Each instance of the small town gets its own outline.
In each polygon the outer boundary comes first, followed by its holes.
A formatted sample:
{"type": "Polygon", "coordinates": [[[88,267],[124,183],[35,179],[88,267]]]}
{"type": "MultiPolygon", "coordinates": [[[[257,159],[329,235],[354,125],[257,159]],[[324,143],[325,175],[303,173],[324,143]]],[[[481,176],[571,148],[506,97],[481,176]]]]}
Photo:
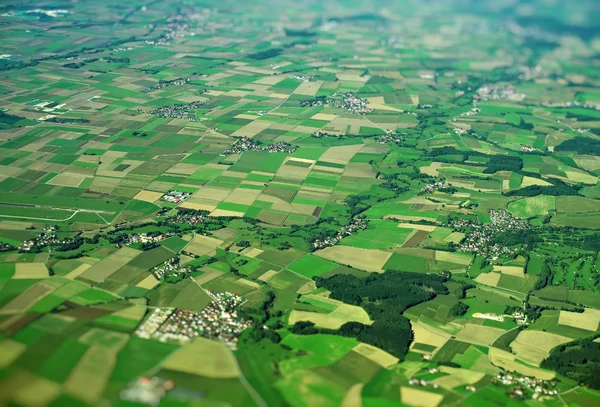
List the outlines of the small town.
{"type": "Polygon", "coordinates": [[[153,115],[162,118],[170,118],[183,119],[191,121],[198,121],[194,114],[194,110],[198,108],[204,104],[202,100],[189,103],[185,104],[174,104],[160,107],[154,110],[150,111],[145,111],[140,109],[136,110],[141,113],[145,113],[153,115]]]}
{"type": "Polygon", "coordinates": [[[426,184],[421,190],[421,192],[427,193],[431,193],[435,191],[436,190],[438,190],[450,187],[450,186],[445,180],[442,180],[426,184]]]}
{"type": "Polygon", "coordinates": [[[513,386],[509,392],[509,397],[522,400],[530,397],[535,400],[545,396],[557,396],[559,391],[554,388],[558,383],[554,380],[550,380],[550,381],[528,376],[520,376],[515,373],[503,373],[498,374],[492,378],[491,382],[496,385],[513,386]]]}
{"type": "Polygon", "coordinates": [[[477,89],[476,93],[474,97],[475,100],[514,100],[519,101],[524,99],[526,95],[522,93],[517,93],[515,88],[513,85],[509,85],[487,84],[477,89]]]}
{"type": "Polygon", "coordinates": [[[230,149],[224,151],[221,155],[224,156],[235,154],[240,154],[246,151],[266,151],[270,153],[280,152],[293,153],[298,147],[285,142],[278,142],[266,145],[263,145],[258,141],[245,136],[236,140],[230,149]]]}
{"type": "Polygon", "coordinates": [[[188,84],[191,79],[189,77],[184,80],[185,79],[179,79],[177,80],[160,82],[155,86],[146,88],[143,92],[148,93],[158,90],[173,86],[178,87],[188,84]]]}
{"type": "Polygon", "coordinates": [[[174,256],[166,261],[162,264],[151,269],[151,271],[158,280],[164,279],[168,277],[179,277],[179,278],[187,276],[192,272],[192,268],[188,266],[182,266],[180,260],[179,256],[174,256]]]}
{"type": "Polygon", "coordinates": [[[456,219],[450,225],[457,231],[466,233],[466,237],[461,243],[458,248],[459,251],[476,253],[492,260],[496,260],[502,255],[513,255],[518,252],[519,248],[511,248],[494,243],[494,238],[496,234],[509,230],[516,231],[529,229],[531,224],[526,220],[514,217],[504,209],[491,209],[490,214],[491,224],[483,224],[465,219],[456,219]]]}
{"type": "Polygon", "coordinates": [[[350,236],[356,233],[361,230],[365,230],[368,226],[368,221],[364,217],[358,216],[351,220],[349,224],[341,228],[335,236],[327,238],[323,240],[318,239],[314,240],[312,244],[313,250],[318,250],[327,247],[336,245],[337,243],[345,237],[350,236]]]}
{"type": "Polygon", "coordinates": [[[310,100],[306,100],[300,101],[300,107],[309,107],[331,105],[334,107],[342,109],[353,114],[366,114],[371,113],[375,110],[367,107],[368,102],[366,98],[360,98],[355,96],[351,93],[333,93],[330,98],[318,98],[310,100]]]}
{"type": "Polygon", "coordinates": [[[136,331],[137,336],[148,339],[152,338],[164,342],[170,341],[185,343],[196,337],[201,336],[207,338],[221,341],[231,348],[236,350],[239,334],[251,325],[251,321],[241,318],[237,313],[236,308],[244,302],[243,298],[227,292],[219,293],[207,291],[213,300],[200,312],[196,312],[188,310],[157,308],[136,331]]]}
{"type": "Polygon", "coordinates": [[[377,141],[379,144],[383,144],[391,142],[398,144],[400,144],[403,140],[403,136],[400,134],[394,133],[390,130],[386,130],[386,134],[381,136],[377,137],[377,141]]]}
{"type": "Polygon", "coordinates": [[[34,239],[28,240],[17,246],[18,251],[28,252],[37,250],[47,246],[52,243],[61,243],[57,238],[56,232],[58,230],[56,226],[47,226],[43,228],[42,232],[39,236],[34,239]]]}

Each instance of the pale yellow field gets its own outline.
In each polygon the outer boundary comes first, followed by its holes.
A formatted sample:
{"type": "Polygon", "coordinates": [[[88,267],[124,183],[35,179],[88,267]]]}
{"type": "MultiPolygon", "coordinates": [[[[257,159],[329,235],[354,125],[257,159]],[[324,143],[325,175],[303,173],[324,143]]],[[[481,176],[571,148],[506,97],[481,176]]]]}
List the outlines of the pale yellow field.
{"type": "Polygon", "coordinates": [[[588,184],[592,184],[595,185],[598,181],[598,177],[589,174],[582,171],[572,170],[570,171],[565,171],[566,174],[568,179],[575,182],[580,182],[588,184]]]}
{"type": "Polygon", "coordinates": [[[253,281],[244,278],[240,278],[234,281],[236,281],[236,282],[247,286],[253,288],[257,289],[261,286],[257,283],[253,281]]]}
{"type": "Polygon", "coordinates": [[[159,280],[158,280],[151,274],[150,274],[135,286],[146,289],[151,289],[155,287],[155,286],[159,284],[159,280]]]}
{"type": "Polygon", "coordinates": [[[495,265],[493,269],[494,271],[499,272],[502,274],[504,274],[518,277],[525,278],[524,270],[523,267],[515,266],[499,266],[495,265]]]}
{"type": "Polygon", "coordinates": [[[276,275],[278,274],[278,272],[273,270],[268,270],[259,277],[258,276],[258,280],[265,282],[267,282],[276,275]]]}
{"type": "Polygon", "coordinates": [[[11,381],[14,380],[13,385],[8,384],[4,380],[2,384],[4,388],[0,388],[0,392],[7,393],[0,395],[0,403],[2,400],[2,396],[7,396],[11,395],[14,403],[24,406],[45,406],[49,404],[59,396],[61,392],[61,386],[57,383],[40,376],[36,376],[24,370],[18,370],[11,374],[11,381]]]}
{"type": "Polygon", "coordinates": [[[359,322],[365,324],[371,324],[372,322],[364,309],[360,307],[341,303],[332,313],[324,314],[304,311],[292,310],[290,314],[288,323],[292,325],[299,321],[310,321],[314,322],[316,326],[324,328],[337,329],[345,323],[352,321],[359,322]]]}
{"type": "Polygon", "coordinates": [[[224,242],[221,240],[206,236],[196,234],[193,240],[187,245],[185,251],[201,256],[211,253],[221,244],[224,242]]]}
{"type": "Polygon", "coordinates": [[[469,265],[472,259],[472,255],[463,253],[453,252],[438,251],[435,252],[435,260],[465,265],[469,265]]]}
{"type": "Polygon", "coordinates": [[[298,294],[302,294],[303,295],[308,293],[317,289],[316,284],[312,279],[311,281],[310,281],[303,285],[298,289],[296,293],[298,294]]]}
{"type": "Polygon", "coordinates": [[[224,200],[224,202],[229,202],[239,204],[248,205],[252,205],[252,204],[260,194],[261,192],[260,190],[256,190],[243,188],[237,188],[232,191],[224,200]]]}
{"type": "Polygon", "coordinates": [[[472,385],[482,379],[485,375],[484,373],[466,369],[454,368],[446,366],[440,366],[440,371],[449,375],[447,376],[441,377],[432,381],[441,387],[450,390],[456,387],[461,386],[472,385]]]}
{"type": "Polygon", "coordinates": [[[236,217],[243,217],[245,213],[241,212],[234,211],[219,209],[214,209],[210,214],[210,216],[215,216],[215,217],[219,216],[236,217]]]}
{"type": "Polygon", "coordinates": [[[199,285],[205,284],[222,275],[224,273],[223,272],[205,267],[202,269],[204,273],[193,278],[199,285]]]}
{"type": "Polygon", "coordinates": [[[361,343],[352,349],[353,351],[358,353],[364,356],[385,368],[387,368],[398,363],[399,359],[392,355],[378,348],[365,343],[361,343]]]}
{"type": "Polygon", "coordinates": [[[0,342],[0,347],[2,350],[0,353],[0,368],[5,368],[12,364],[26,349],[27,347],[26,345],[20,342],[15,341],[11,339],[6,338],[0,342]]]}
{"type": "Polygon", "coordinates": [[[600,317],[600,310],[586,308],[584,312],[580,313],[565,311],[560,311],[559,319],[557,324],[570,326],[586,330],[592,331],[596,331],[599,329],[600,317]]]}
{"type": "Polygon", "coordinates": [[[466,323],[463,329],[456,335],[456,339],[466,342],[484,346],[489,346],[501,335],[506,332],[505,330],[498,328],[491,327],[469,323],[466,323]]]}
{"type": "Polygon", "coordinates": [[[133,198],[135,199],[152,203],[156,201],[162,197],[163,193],[150,191],[142,190],[133,198]]]}
{"type": "Polygon", "coordinates": [[[402,403],[415,407],[436,407],[442,402],[444,395],[430,392],[413,387],[406,387],[402,386],[400,391],[401,395],[401,399],[402,403]]]}
{"type": "MultiPolygon", "coordinates": [[[[421,322],[417,322],[411,321],[411,324],[414,336],[413,345],[416,343],[421,343],[426,344],[440,348],[450,339],[451,335],[445,332],[425,324],[421,322]]],[[[422,353],[426,353],[425,351],[413,350],[416,352],[422,353]]]]}
{"type": "Polygon", "coordinates": [[[44,263],[17,263],[15,266],[15,273],[12,279],[41,279],[49,277],[48,270],[44,263]]]}
{"type": "Polygon", "coordinates": [[[509,345],[518,358],[537,367],[544,359],[548,357],[550,350],[559,345],[572,341],[572,339],[570,338],[554,334],[548,332],[525,330],[520,332],[514,341],[509,345]]]}
{"type": "Polygon", "coordinates": [[[465,234],[460,232],[453,232],[445,238],[444,241],[448,242],[452,242],[457,244],[460,243],[465,236],[465,234]]]}
{"type": "Polygon", "coordinates": [[[345,170],[343,173],[344,176],[362,178],[373,178],[376,176],[376,172],[373,169],[370,164],[366,163],[348,163],[345,170]]]}
{"type": "Polygon", "coordinates": [[[113,316],[140,321],[144,316],[146,312],[147,308],[144,304],[135,304],[123,309],[112,314],[113,316]]]}
{"type": "Polygon", "coordinates": [[[363,387],[363,383],[357,383],[350,387],[347,392],[342,402],[341,407],[362,407],[362,400],[361,395],[363,387]]]}
{"type": "Polygon", "coordinates": [[[105,388],[116,362],[116,354],[113,350],[97,345],[91,345],[71,372],[64,384],[64,388],[68,393],[89,403],[96,403],[102,396],[105,388]]]}
{"type": "Polygon", "coordinates": [[[400,228],[412,229],[425,231],[430,232],[434,231],[437,227],[434,225],[424,225],[408,223],[399,223],[398,226],[400,228]]]}
{"type": "MultiPolygon", "coordinates": [[[[249,123],[234,132],[232,136],[240,136],[252,137],[266,129],[271,126],[274,122],[263,120],[256,120],[249,123]]],[[[276,97],[278,95],[271,94],[272,97],[276,97]]],[[[287,95],[283,95],[282,98],[287,97],[287,95]]]]}
{"type": "Polygon", "coordinates": [[[61,186],[74,187],[78,187],[85,178],[85,176],[77,174],[69,173],[63,173],[56,176],[47,182],[47,184],[61,186]]]}
{"type": "Polygon", "coordinates": [[[231,351],[222,343],[204,338],[200,337],[191,342],[168,356],[162,365],[163,368],[217,379],[237,378],[240,374],[235,358],[231,351]]]}
{"type": "Polygon", "coordinates": [[[475,278],[475,281],[482,284],[494,287],[496,287],[501,277],[501,273],[490,272],[488,273],[483,273],[479,275],[475,278]]]}
{"type": "Polygon", "coordinates": [[[320,158],[321,161],[334,162],[334,163],[345,164],[349,162],[351,158],[363,148],[362,143],[357,145],[341,146],[334,147],[330,147],[320,158]]]}
{"type": "MultiPolygon", "coordinates": [[[[310,96],[315,96],[321,86],[322,86],[323,82],[321,81],[314,81],[310,82],[304,82],[299,85],[294,91],[293,93],[296,94],[310,96]]],[[[328,120],[326,119],[316,119],[319,120],[328,120]]],[[[315,118],[314,116],[313,119],[315,118]]]]}
{"type": "Polygon", "coordinates": [[[337,118],[338,116],[334,114],[320,113],[318,113],[311,117],[311,119],[316,120],[332,121],[333,120],[337,118]]]}
{"type": "Polygon", "coordinates": [[[141,252],[128,247],[124,247],[94,265],[83,273],[82,276],[90,280],[98,282],[105,279],[122,267],[141,252]]]}
{"type": "Polygon", "coordinates": [[[442,163],[438,162],[434,162],[428,166],[424,166],[419,168],[421,173],[422,173],[436,177],[440,174],[438,170],[442,167],[442,163]]]}
{"type": "Polygon", "coordinates": [[[496,366],[501,367],[510,372],[517,372],[523,375],[532,376],[545,380],[552,380],[556,375],[552,372],[541,369],[531,366],[527,366],[517,362],[516,360],[516,356],[511,353],[494,347],[489,347],[489,353],[490,361],[496,366]]]}
{"type": "Polygon", "coordinates": [[[344,246],[332,246],[315,252],[314,255],[346,265],[350,265],[363,270],[375,272],[382,272],[382,268],[391,256],[392,253],[379,250],[374,250],[359,248],[344,246]]]}
{"type": "Polygon", "coordinates": [[[256,248],[249,248],[243,252],[244,255],[248,257],[254,258],[264,252],[263,250],[256,248]]]}
{"type": "Polygon", "coordinates": [[[65,277],[69,279],[73,280],[91,267],[92,265],[83,263],[79,266],[67,274],[65,277]]]}
{"type": "Polygon", "coordinates": [[[216,206],[217,206],[217,202],[214,203],[216,204],[210,204],[202,203],[190,202],[189,200],[184,202],[180,205],[180,207],[185,209],[202,210],[211,211],[215,210],[216,206]]]}
{"type": "Polygon", "coordinates": [[[546,181],[544,181],[540,179],[526,176],[524,176],[521,182],[521,186],[519,187],[523,188],[529,186],[536,185],[543,186],[547,186],[552,185],[552,184],[546,181]]]}
{"type": "Polygon", "coordinates": [[[195,199],[199,198],[202,199],[207,199],[217,201],[219,202],[226,198],[231,192],[231,189],[205,186],[199,190],[192,195],[188,200],[189,201],[195,202],[195,199]]]}
{"type": "Polygon", "coordinates": [[[199,169],[203,167],[199,165],[182,163],[178,163],[173,166],[169,168],[166,172],[171,173],[177,174],[190,175],[199,170],[199,169]]]}

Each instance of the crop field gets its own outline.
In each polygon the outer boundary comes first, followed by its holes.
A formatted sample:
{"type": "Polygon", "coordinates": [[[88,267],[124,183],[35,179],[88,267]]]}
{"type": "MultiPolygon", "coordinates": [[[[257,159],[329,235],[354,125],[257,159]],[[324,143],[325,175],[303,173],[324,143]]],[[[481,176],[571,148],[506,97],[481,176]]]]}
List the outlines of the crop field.
{"type": "Polygon", "coordinates": [[[491,2],[448,0],[430,2],[369,0],[213,2],[201,0],[141,1],[3,0],[0,9],[0,301],[0,406],[191,406],[322,407],[439,406],[598,405],[600,352],[600,112],[598,6],[593,0],[571,2],[542,0],[491,2]]]}

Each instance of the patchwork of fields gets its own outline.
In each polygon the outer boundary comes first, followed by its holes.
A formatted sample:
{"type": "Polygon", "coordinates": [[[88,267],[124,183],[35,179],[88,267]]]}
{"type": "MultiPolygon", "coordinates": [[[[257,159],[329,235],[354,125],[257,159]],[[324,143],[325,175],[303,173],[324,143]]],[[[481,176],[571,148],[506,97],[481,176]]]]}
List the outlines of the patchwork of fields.
{"type": "Polygon", "coordinates": [[[0,405],[15,406],[378,406],[597,406],[600,402],[600,93],[598,7],[590,0],[572,3],[542,0],[493,2],[460,1],[252,1],[36,1],[5,0],[0,7],[0,285],[0,405]]]}

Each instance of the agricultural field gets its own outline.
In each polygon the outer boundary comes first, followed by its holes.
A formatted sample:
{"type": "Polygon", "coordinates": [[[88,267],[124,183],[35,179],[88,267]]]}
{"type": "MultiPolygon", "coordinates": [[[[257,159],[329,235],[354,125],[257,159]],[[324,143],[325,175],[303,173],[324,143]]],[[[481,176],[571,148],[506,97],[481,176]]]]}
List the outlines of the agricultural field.
{"type": "Polygon", "coordinates": [[[0,8],[0,406],[254,406],[258,407],[501,406],[600,406],[600,12],[595,1],[520,0],[492,2],[469,0],[242,1],[177,0],[163,1],[4,0],[0,8]]]}

